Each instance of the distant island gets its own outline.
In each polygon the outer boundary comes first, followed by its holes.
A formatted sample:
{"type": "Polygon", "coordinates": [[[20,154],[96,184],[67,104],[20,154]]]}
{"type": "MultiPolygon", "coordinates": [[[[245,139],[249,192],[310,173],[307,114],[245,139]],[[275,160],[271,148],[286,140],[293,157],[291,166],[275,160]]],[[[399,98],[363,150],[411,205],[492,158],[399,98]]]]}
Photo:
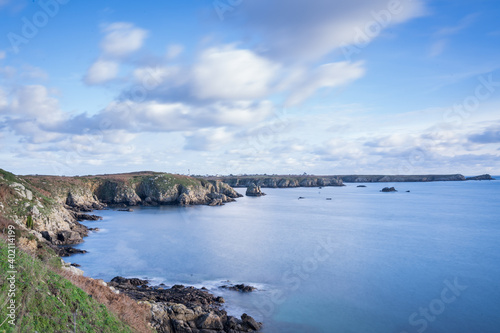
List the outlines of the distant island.
{"type": "Polygon", "coordinates": [[[257,186],[273,188],[300,187],[344,186],[344,183],[381,183],[386,182],[390,183],[395,182],[423,182],[446,181],[486,180],[495,180],[488,174],[467,178],[460,174],[451,174],[447,175],[327,175],[323,176],[307,175],[257,175],[229,176],[209,176],[204,178],[210,180],[218,180],[228,184],[232,187],[247,187],[253,184],[257,186]]]}

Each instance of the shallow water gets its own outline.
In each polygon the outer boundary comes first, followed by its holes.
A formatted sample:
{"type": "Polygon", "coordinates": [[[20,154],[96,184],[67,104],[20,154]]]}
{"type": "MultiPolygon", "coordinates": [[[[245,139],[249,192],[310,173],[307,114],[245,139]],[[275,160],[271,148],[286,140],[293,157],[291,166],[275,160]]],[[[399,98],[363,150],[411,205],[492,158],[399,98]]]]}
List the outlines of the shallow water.
{"type": "Polygon", "coordinates": [[[237,315],[246,312],[265,323],[264,332],[416,332],[491,333],[500,331],[500,181],[368,184],[366,188],[357,188],[355,183],[344,187],[264,189],[268,196],[257,198],[245,197],[221,207],[196,206],[188,207],[135,208],[135,212],[99,211],[103,221],[85,223],[102,230],[91,234],[80,247],[90,253],[69,257],[67,261],[79,263],[87,275],[108,281],[115,276],[148,278],[157,283],[204,286],[226,299],[229,313],[237,315]],[[227,281],[256,285],[260,290],[250,294],[242,294],[217,288],[227,281]],[[380,193],[380,188],[390,185],[399,189],[398,193],[380,193]]]}

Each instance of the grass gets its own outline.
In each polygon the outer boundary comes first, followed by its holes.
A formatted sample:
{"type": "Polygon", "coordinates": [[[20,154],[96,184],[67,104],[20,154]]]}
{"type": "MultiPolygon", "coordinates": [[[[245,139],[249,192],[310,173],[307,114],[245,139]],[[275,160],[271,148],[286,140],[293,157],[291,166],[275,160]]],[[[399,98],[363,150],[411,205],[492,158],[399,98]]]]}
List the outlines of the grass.
{"type": "MultiPolygon", "coordinates": [[[[81,276],[77,276],[60,269],[60,260],[51,249],[39,244],[31,254],[16,248],[16,256],[14,266],[16,280],[15,284],[16,318],[14,327],[6,321],[0,328],[0,332],[74,332],[76,326],[76,332],[153,332],[148,325],[150,317],[149,309],[144,305],[140,305],[125,295],[115,294],[100,281],[81,276]]],[[[34,240],[32,236],[5,218],[0,217],[0,283],[0,325],[7,317],[8,311],[7,306],[10,301],[10,284],[7,279],[13,268],[9,267],[7,242],[4,238],[9,225],[16,226],[16,240],[23,238],[34,240]]]]}
{"type": "MultiPolygon", "coordinates": [[[[15,283],[16,289],[15,295],[16,307],[16,320],[14,326],[6,322],[0,327],[0,331],[11,332],[73,332],[75,325],[78,332],[133,332],[133,330],[108,311],[106,307],[90,297],[87,293],[73,285],[71,282],[49,269],[47,265],[36,258],[18,250],[16,254],[15,270],[17,270],[15,283]]],[[[7,316],[7,305],[9,301],[9,285],[7,278],[9,269],[7,260],[8,254],[6,241],[2,239],[0,243],[0,286],[0,303],[2,307],[0,311],[2,322],[7,316]]]]}
{"type": "Polygon", "coordinates": [[[17,177],[13,174],[9,172],[2,169],[0,169],[0,174],[3,178],[9,182],[17,182],[17,177]]]}

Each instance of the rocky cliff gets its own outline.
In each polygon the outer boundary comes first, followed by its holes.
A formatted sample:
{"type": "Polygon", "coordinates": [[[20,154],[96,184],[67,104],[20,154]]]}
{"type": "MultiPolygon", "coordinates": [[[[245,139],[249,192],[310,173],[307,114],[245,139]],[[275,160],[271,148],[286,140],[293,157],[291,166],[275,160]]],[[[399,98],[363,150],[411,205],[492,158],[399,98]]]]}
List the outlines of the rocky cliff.
{"type": "Polygon", "coordinates": [[[344,186],[343,182],[335,176],[305,177],[307,176],[249,176],[233,177],[227,176],[229,177],[209,177],[206,179],[223,181],[232,187],[248,187],[253,184],[259,187],[276,188],[301,187],[337,186],[344,186]]]}
{"type": "Polygon", "coordinates": [[[295,187],[311,187],[334,186],[344,186],[344,183],[386,182],[420,182],[443,181],[465,181],[466,179],[462,174],[451,174],[449,175],[342,175],[320,176],[295,176],[291,175],[287,176],[276,175],[272,176],[233,176],[207,177],[206,179],[223,181],[233,187],[247,187],[253,184],[262,187],[278,188],[295,187]]]}
{"type": "Polygon", "coordinates": [[[20,225],[25,226],[28,215],[33,217],[33,233],[40,238],[42,237],[54,245],[76,244],[83,241],[82,237],[87,235],[88,229],[77,221],[98,218],[81,212],[102,209],[108,205],[132,206],[137,205],[220,205],[230,202],[241,195],[228,185],[218,180],[206,180],[171,174],[144,172],[140,173],[76,177],[40,176],[18,176],[0,169],[0,216],[4,216],[20,225]]]}
{"type": "Polygon", "coordinates": [[[448,175],[344,175],[336,176],[341,180],[346,183],[373,182],[422,182],[445,181],[462,181],[466,180],[464,176],[460,174],[452,174],[448,175]]]}

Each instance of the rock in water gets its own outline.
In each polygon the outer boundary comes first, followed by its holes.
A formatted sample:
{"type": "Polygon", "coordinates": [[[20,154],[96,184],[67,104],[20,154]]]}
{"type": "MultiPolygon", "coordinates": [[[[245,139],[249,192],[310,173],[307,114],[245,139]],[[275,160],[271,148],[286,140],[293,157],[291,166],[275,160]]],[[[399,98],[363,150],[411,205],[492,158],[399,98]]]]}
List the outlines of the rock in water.
{"type": "Polygon", "coordinates": [[[249,185],[246,192],[246,196],[262,196],[266,194],[262,192],[260,186],[258,186],[253,183],[249,185]]]}
{"type": "Polygon", "coordinates": [[[385,187],[380,191],[383,192],[397,192],[397,190],[393,187],[385,187]]]}

